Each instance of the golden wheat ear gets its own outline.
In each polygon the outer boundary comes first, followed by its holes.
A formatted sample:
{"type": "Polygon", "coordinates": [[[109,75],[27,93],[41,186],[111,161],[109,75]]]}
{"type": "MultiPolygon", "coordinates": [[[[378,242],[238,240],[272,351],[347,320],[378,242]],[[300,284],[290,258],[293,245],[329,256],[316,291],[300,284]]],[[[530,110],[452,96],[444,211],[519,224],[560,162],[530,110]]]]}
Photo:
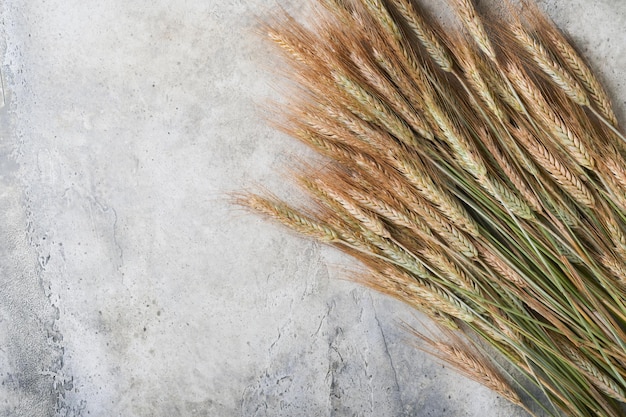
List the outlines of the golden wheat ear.
{"type": "Polygon", "coordinates": [[[482,20],[473,3],[472,0],[448,0],[454,8],[466,31],[467,31],[481,51],[493,62],[497,62],[497,58],[496,51],[482,21],[482,20]]]}
{"type": "Polygon", "coordinates": [[[235,197],[235,203],[251,210],[265,215],[272,219],[277,221],[297,232],[307,236],[312,237],[326,243],[335,243],[339,242],[339,235],[333,228],[302,213],[298,210],[274,198],[268,198],[252,194],[235,197]]]}
{"type": "Polygon", "coordinates": [[[527,23],[532,29],[536,33],[540,36],[544,46],[553,56],[557,58],[562,67],[562,71],[568,71],[584,88],[590,99],[588,105],[592,106],[596,111],[616,128],[618,127],[618,122],[608,94],[597,77],[592,71],[589,66],[567,38],[546,15],[535,4],[528,2],[525,7],[528,11],[527,23]]]}
{"type": "Polygon", "coordinates": [[[405,22],[409,29],[416,37],[432,59],[444,72],[453,72],[456,66],[454,59],[447,46],[442,34],[444,31],[433,23],[429,23],[428,19],[416,4],[410,0],[392,0],[391,2],[405,22]]]}
{"type": "Polygon", "coordinates": [[[281,19],[266,32],[286,54],[294,93],[279,110],[284,116],[277,126],[324,156],[319,165],[306,167],[297,177],[313,201],[299,209],[271,197],[247,195],[237,202],[308,236],[341,249],[366,265],[371,272],[357,281],[406,302],[445,326],[466,331],[470,339],[422,339],[429,350],[516,404],[521,400],[488,360],[475,349],[483,343],[493,349],[494,363],[504,360],[546,397],[535,402],[551,416],[565,415],[619,417],[618,403],[626,389],[625,278],[626,242],[626,151],[607,97],[585,64],[571,53],[559,32],[529,8],[518,19],[513,13],[486,26],[471,0],[449,0],[463,26],[445,33],[422,13],[414,0],[318,0],[324,9],[303,25],[290,18],[281,19]],[[563,345],[579,347],[579,351],[564,350],[563,345]]]}
{"type": "Polygon", "coordinates": [[[514,404],[525,407],[520,397],[504,377],[497,370],[484,355],[479,352],[467,339],[463,340],[459,334],[446,328],[438,328],[439,335],[428,337],[423,333],[405,324],[408,331],[423,343],[415,345],[419,349],[439,359],[468,378],[492,390],[514,404]]]}

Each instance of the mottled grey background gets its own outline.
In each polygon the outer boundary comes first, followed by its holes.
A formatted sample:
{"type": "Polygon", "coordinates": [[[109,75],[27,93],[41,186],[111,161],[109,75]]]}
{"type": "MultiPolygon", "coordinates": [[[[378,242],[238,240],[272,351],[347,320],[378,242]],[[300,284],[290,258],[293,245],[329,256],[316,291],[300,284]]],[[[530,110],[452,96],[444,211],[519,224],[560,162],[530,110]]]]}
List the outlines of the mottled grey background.
{"type": "MultiPolygon", "coordinates": [[[[523,412],[415,350],[397,324],[403,320],[419,326],[417,317],[402,305],[342,279],[352,264],[339,254],[231,207],[224,194],[260,184],[285,196],[292,190],[281,175],[294,157],[308,154],[303,148],[265,125],[260,106],[280,96],[276,78],[267,71],[279,64],[257,34],[259,19],[277,12],[279,4],[299,15],[307,12],[298,0],[104,0],[4,0],[1,4],[0,214],[0,416],[380,416],[523,416],[523,412]]],[[[543,8],[572,36],[612,91],[624,122],[626,4],[622,0],[541,1],[543,8]]]]}

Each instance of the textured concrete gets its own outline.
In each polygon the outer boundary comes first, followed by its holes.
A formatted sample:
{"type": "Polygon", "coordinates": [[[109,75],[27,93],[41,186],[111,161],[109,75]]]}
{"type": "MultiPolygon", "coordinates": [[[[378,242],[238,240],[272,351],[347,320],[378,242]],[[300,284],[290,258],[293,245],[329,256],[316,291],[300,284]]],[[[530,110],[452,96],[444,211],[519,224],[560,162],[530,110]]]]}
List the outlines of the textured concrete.
{"type": "MultiPolygon", "coordinates": [[[[307,151],[266,126],[258,106],[277,96],[275,77],[265,71],[278,63],[257,36],[258,19],[278,9],[278,3],[263,0],[151,1],[4,0],[1,11],[2,95],[0,114],[0,212],[0,407],[0,416],[431,416],[523,416],[521,411],[413,349],[398,324],[402,320],[419,326],[416,316],[404,306],[343,280],[350,262],[334,252],[232,208],[224,194],[260,184],[285,196],[292,191],[280,175],[293,157],[307,151]]],[[[623,117],[626,86],[626,4],[620,0],[550,1],[541,4],[572,36],[609,85],[623,117]]],[[[298,0],[279,2],[294,13],[306,13],[298,0]]]]}

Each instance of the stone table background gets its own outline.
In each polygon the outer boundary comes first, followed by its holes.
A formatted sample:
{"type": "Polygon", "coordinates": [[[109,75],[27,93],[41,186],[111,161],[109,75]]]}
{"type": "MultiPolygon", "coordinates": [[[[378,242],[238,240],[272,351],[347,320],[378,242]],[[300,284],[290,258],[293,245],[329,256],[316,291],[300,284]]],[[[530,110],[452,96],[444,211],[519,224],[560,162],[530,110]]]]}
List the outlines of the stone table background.
{"type": "MultiPolygon", "coordinates": [[[[420,326],[417,316],[402,305],[342,279],[352,264],[335,252],[230,206],[226,193],[261,185],[286,196],[291,189],[281,176],[294,156],[307,155],[306,150],[265,125],[262,104],[278,97],[277,78],[267,70],[278,64],[258,35],[260,19],[277,11],[280,5],[300,16],[307,10],[298,0],[132,0],[4,0],[1,5],[0,205],[0,416],[221,416],[523,416],[523,412],[415,350],[397,324],[403,321],[420,326]]],[[[541,1],[542,7],[575,39],[612,92],[624,122],[626,4],[620,0],[541,1]]]]}

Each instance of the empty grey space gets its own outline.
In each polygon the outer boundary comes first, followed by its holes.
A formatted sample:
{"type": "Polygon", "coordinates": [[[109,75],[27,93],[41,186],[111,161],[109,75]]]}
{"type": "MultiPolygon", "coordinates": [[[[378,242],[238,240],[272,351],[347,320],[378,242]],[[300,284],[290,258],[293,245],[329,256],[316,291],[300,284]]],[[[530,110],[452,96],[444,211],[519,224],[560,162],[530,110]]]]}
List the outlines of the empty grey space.
{"type": "MultiPolygon", "coordinates": [[[[281,6],[301,17],[308,13],[300,0],[133,0],[4,0],[1,4],[0,195],[0,416],[121,416],[125,417],[206,416],[464,416],[525,416],[524,412],[414,348],[412,338],[400,327],[403,322],[420,327],[422,318],[405,306],[346,280],[358,266],[340,254],[230,205],[229,193],[262,188],[293,198],[294,186],[284,179],[294,160],[312,156],[308,150],[268,126],[265,119],[281,96],[281,62],[260,35],[260,21],[279,12],[281,6]]],[[[543,0],[539,4],[569,34],[611,91],[622,122],[626,124],[626,4],[621,0],[543,0]]],[[[439,13],[438,1],[430,1],[430,10],[439,13]]]]}

